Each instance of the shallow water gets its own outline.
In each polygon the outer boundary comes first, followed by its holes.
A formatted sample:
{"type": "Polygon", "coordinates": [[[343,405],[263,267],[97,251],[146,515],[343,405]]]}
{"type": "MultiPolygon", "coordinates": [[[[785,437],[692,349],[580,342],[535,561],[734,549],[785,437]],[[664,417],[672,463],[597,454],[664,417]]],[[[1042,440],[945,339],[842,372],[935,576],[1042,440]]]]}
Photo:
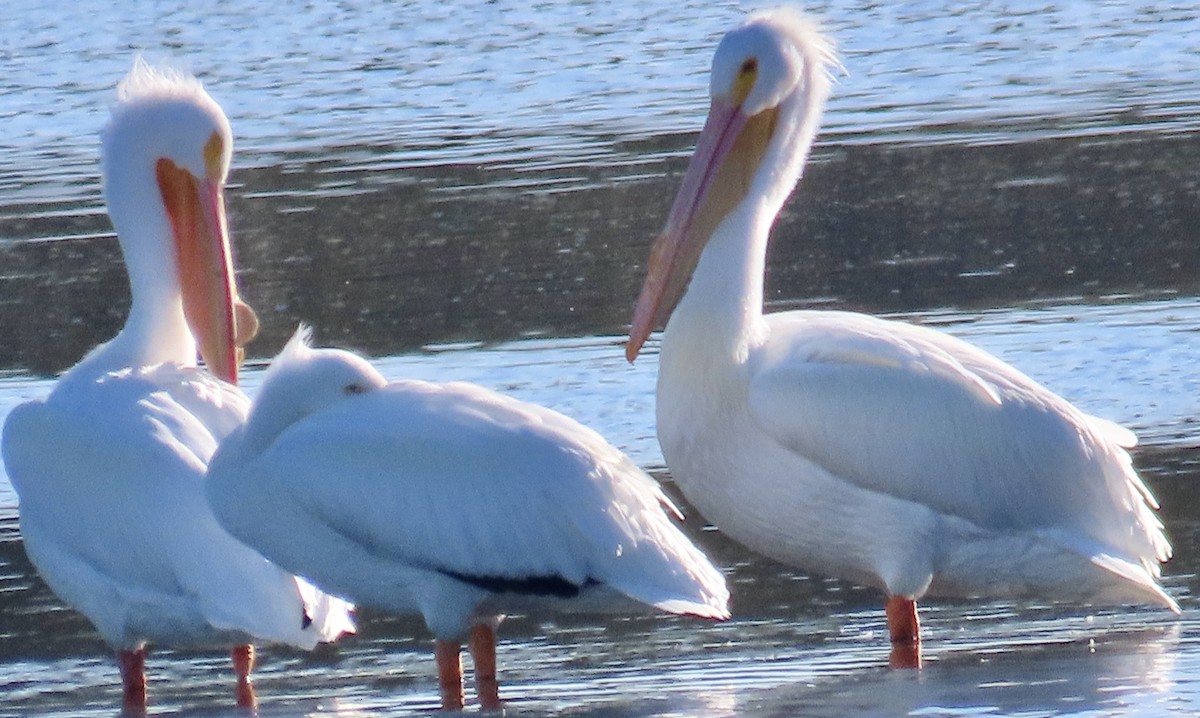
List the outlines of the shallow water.
{"type": "MultiPolygon", "coordinates": [[[[736,619],[722,625],[665,617],[534,619],[515,617],[502,626],[501,668],[504,695],[517,715],[818,715],[1190,715],[1200,709],[1200,613],[1193,597],[1200,542],[1200,509],[1193,488],[1200,475],[1195,446],[1197,380],[1187,359],[1200,351],[1200,300],[1193,298],[1016,308],[975,313],[940,311],[903,316],[946,329],[1000,354],[1087,410],[1132,426],[1144,440],[1136,459],[1159,498],[1178,556],[1167,568],[1166,585],[1185,610],[1180,619],[1152,610],[1089,610],[1068,606],[998,602],[935,602],[924,607],[927,666],[919,673],[889,671],[880,595],[872,591],[799,573],[749,554],[693,518],[687,526],[730,573],[736,619]]],[[[656,344],[634,367],[624,363],[618,338],[598,337],[430,347],[425,352],[376,360],[385,376],[474,381],[560,410],[600,430],[645,466],[662,465],[652,427],[656,344]]],[[[0,494],[0,613],[1,715],[110,715],[119,697],[116,675],[103,646],[81,618],[60,608],[30,570],[17,539],[11,494],[0,494]]],[[[359,635],[315,656],[268,648],[257,676],[262,715],[391,715],[435,708],[436,688],[428,640],[419,622],[366,612],[359,635]]],[[[152,694],[157,710],[186,715],[224,715],[231,685],[225,657],[163,651],[152,655],[152,694]]],[[[49,380],[0,380],[0,411],[49,389],[49,380]]],[[[263,374],[260,365],[247,372],[245,382],[252,394],[263,374]]]]}
{"type": "MultiPolygon", "coordinates": [[[[1142,441],[1135,458],[1158,495],[1176,552],[1165,581],[1185,614],[980,601],[932,603],[924,608],[927,667],[919,673],[889,670],[880,595],[847,584],[803,575],[747,553],[693,516],[687,527],[730,573],[736,619],[719,625],[666,617],[511,619],[501,628],[501,689],[515,715],[646,716],[1028,716],[1192,715],[1200,712],[1200,614],[1195,597],[1200,527],[1196,356],[1200,355],[1200,172],[1195,131],[1200,114],[1200,8],[1185,2],[930,2],[811,2],[842,46],[844,65],[814,159],[776,231],[767,293],[772,306],[855,308],[931,324],[993,351],[1086,410],[1134,428],[1142,441]]],[[[387,376],[470,380],[565,412],[598,430],[669,483],[652,427],[656,343],[631,368],[619,346],[649,240],[661,224],[705,109],[706,74],[713,44],[742,10],[711,2],[549,3],[228,2],[217,5],[10,2],[0,38],[0,414],[49,390],[52,376],[119,328],[128,305],[123,270],[99,195],[96,140],[114,84],[139,49],[195,69],[231,116],[238,144],[228,202],[245,294],[265,321],[245,383],[253,393],[263,364],[301,320],[314,324],[318,340],[367,351],[387,376]]],[[[86,621],[59,605],[32,572],[18,540],[15,495],[0,476],[0,715],[112,716],[119,699],[115,666],[86,621]]],[[[257,680],[263,716],[377,716],[429,711],[437,702],[428,638],[419,622],[367,612],[358,636],[313,655],[264,649],[257,680]]],[[[154,713],[228,716],[232,682],[224,656],[161,650],[151,658],[154,713]]]]}

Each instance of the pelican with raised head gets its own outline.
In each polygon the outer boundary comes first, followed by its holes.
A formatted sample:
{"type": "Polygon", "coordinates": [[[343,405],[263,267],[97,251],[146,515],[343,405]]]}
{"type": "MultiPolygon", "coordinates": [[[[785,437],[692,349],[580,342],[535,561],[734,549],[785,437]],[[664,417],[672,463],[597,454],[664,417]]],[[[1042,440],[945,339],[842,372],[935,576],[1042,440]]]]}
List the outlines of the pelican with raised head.
{"type": "Polygon", "coordinates": [[[578,608],[621,611],[639,602],[670,612],[714,619],[728,618],[725,578],[671,521],[680,515],[655,481],[599,435],[561,414],[466,383],[387,382],[367,361],[346,351],[310,348],[301,329],[272,364],[244,425],[223,442],[209,468],[208,494],[216,516],[229,531],[283,567],[348,600],[400,613],[420,613],[434,637],[442,704],[445,709],[462,709],[461,641],[469,639],[479,703],[486,710],[501,708],[496,675],[495,628],[506,613],[531,615],[578,608]]]}
{"type": "Polygon", "coordinates": [[[1019,597],[1032,596],[1089,603],[1150,603],[1179,611],[1159,582],[1160,564],[1171,555],[1154,499],[1130,463],[1131,431],[1086,414],[1005,363],[954,337],[927,328],[845,312],[800,310],[763,315],[763,276],[770,226],[800,177],[830,90],[829,73],[837,64],[830,42],[795,11],[781,10],[754,15],[720,41],[711,69],[711,110],[662,234],[653,245],[626,352],[632,362],[654,327],[664,324],[657,387],[657,434],[672,476],[689,501],[723,532],[761,554],[800,568],[879,588],[887,594],[888,623],[898,665],[920,665],[916,600],[926,595],[1019,597]]]}
{"type": "Polygon", "coordinates": [[[203,495],[206,466],[219,441],[244,421],[250,402],[235,385],[242,346],[257,330],[253,312],[237,296],[224,213],[223,189],[231,158],[231,134],[226,116],[196,80],[176,71],[155,69],[139,60],[118,89],[118,101],[102,139],[104,192],[130,277],[132,304],[126,324],[116,337],[97,347],[62,377],[46,399],[18,405],[3,426],[3,460],[19,499],[20,528],[27,553],[46,583],[61,599],[84,614],[119,655],[126,709],[141,713],[146,707],[144,662],[147,644],[232,647],[241,705],[253,705],[251,640],[264,640],[308,648],[353,630],[348,604],[325,595],[266,560],[221,529],[203,495]],[[197,366],[198,351],[213,375],[197,366]]]}

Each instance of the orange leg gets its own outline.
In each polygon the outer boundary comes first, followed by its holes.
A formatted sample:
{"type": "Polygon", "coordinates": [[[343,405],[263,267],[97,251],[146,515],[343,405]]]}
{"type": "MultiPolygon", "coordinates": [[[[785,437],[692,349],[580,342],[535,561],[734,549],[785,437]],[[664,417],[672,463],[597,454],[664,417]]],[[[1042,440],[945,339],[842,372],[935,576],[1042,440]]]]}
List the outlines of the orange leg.
{"type": "Polygon", "coordinates": [[[887,621],[892,647],[889,662],[893,668],[920,668],[922,662],[920,644],[920,630],[916,604],[914,600],[898,596],[889,596],[886,606],[887,621]]]}
{"type": "Polygon", "coordinates": [[[472,627],[470,639],[470,649],[474,664],[476,689],[481,709],[487,711],[502,711],[502,703],[499,697],[499,689],[496,671],[496,638],[495,629],[489,625],[480,624],[472,627]]]}
{"type": "Polygon", "coordinates": [[[137,715],[145,715],[147,707],[145,660],[148,651],[144,647],[136,650],[124,650],[118,651],[118,662],[123,683],[123,709],[126,714],[137,715]]]}
{"type": "Polygon", "coordinates": [[[243,708],[255,708],[257,704],[255,692],[251,683],[250,674],[253,669],[255,661],[255,651],[252,645],[247,644],[234,647],[231,652],[232,660],[237,679],[237,684],[235,689],[236,705],[243,708]]]}
{"type": "Polygon", "coordinates": [[[461,644],[455,641],[435,640],[435,655],[438,671],[438,678],[443,710],[452,710],[461,711],[464,706],[464,699],[462,679],[461,644]]]}

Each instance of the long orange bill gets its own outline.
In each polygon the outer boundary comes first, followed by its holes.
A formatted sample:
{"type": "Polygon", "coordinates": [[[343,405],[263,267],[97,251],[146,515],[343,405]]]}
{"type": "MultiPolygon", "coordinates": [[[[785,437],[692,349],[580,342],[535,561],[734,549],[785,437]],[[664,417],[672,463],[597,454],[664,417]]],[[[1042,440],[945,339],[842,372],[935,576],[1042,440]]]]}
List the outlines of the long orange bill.
{"type": "Polygon", "coordinates": [[[715,98],[669,215],[666,227],[653,244],[647,266],[647,274],[634,311],[626,353],[627,360],[633,362],[650,333],[657,327],[664,325],[683,293],[708,238],[696,233],[697,216],[701,214],[717,174],[749,118],[737,106],[715,98]]]}
{"type": "Polygon", "coordinates": [[[238,364],[237,331],[234,309],[237,296],[225,218],[222,187],[217,182],[199,180],[191,173],[166,159],[160,159],[156,166],[156,176],[172,227],[185,317],[198,345],[201,356],[211,372],[220,379],[236,384],[238,364]]]}

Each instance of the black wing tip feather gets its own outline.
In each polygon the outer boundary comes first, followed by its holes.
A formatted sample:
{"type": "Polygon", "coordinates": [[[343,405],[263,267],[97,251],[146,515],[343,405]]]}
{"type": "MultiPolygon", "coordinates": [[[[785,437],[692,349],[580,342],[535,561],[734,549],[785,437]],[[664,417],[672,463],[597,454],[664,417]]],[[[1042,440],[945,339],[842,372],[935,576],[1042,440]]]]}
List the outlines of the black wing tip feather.
{"type": "Polygon", "coordinates": [[[586,579],[583,584],[576,584],[557,574],[518,577],[482,576],[472,575],[443,569],[439,572],[455,579],[492,593],[561,598],[568,599],[577,597],[585,587],[596,585],[600,582],[590,578],[586,579]]]}

